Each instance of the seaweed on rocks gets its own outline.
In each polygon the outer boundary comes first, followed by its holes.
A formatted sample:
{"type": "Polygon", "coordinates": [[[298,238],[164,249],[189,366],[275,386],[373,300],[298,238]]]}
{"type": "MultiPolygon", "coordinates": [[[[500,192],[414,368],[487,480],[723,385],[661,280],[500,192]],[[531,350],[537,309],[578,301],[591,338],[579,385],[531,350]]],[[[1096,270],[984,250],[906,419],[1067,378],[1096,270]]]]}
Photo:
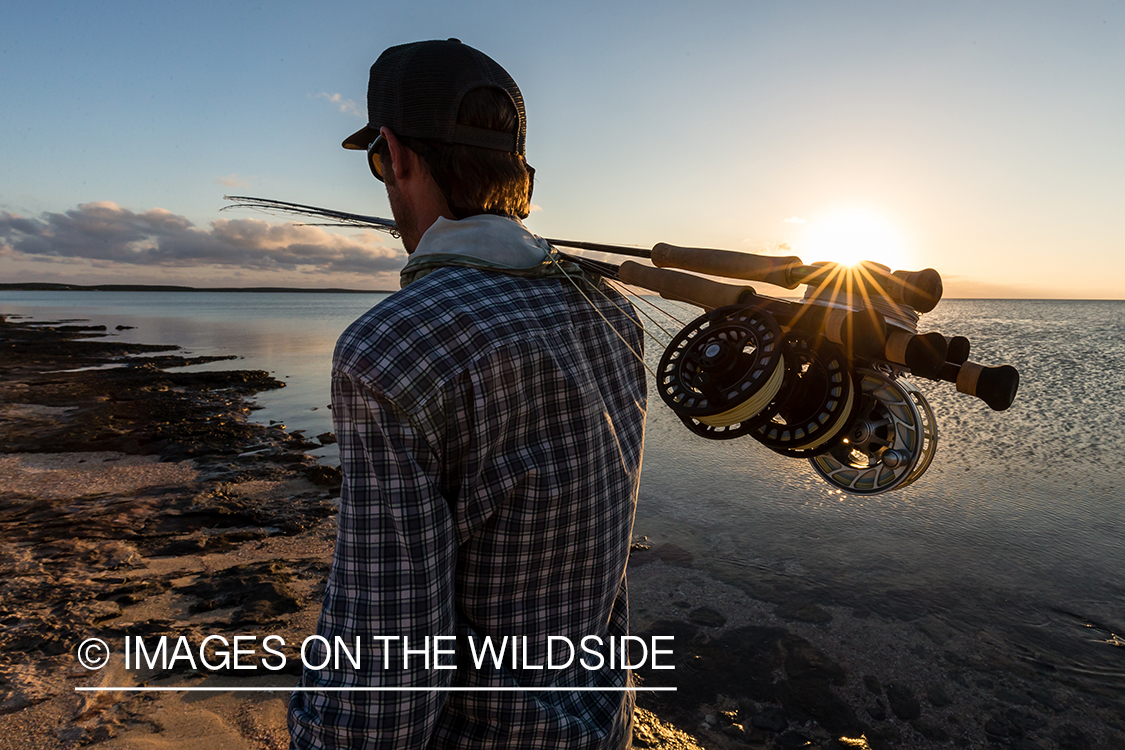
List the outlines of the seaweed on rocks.
{"type": "MultiPolygon", "coordinates": [[[[226,358],[179,357],[174,346],[134,344],[105,339],[105,327],[9,321],[0,316],[0,479],[0,555],[0,715],[70,694],[77,678],[91,676],[76,667],[74,652],[81,639],[94,635],[112,639],[142,632],[147,637],[202,633],[200,621],[235,632],[255,627],[290,628],[297,613],[314,605],[325,575],[324,544],[332,536],[334,474],[304,452],[316,445],[301,436],[247,421],[256,392],[285,386],[263,371],[178,372],[168,369],[226,358]],[[314,533],[315,554],[236,562],[236,555],[269,556],[271,540],[314,533]],[[318,476],[328,486],[318,486],[304,475],[318,476]]],[[[80,710],[83,726],[97,724],[98,709],[80,710]]],[[[101,730],[64,730],[88,741],[101,730]]]]}

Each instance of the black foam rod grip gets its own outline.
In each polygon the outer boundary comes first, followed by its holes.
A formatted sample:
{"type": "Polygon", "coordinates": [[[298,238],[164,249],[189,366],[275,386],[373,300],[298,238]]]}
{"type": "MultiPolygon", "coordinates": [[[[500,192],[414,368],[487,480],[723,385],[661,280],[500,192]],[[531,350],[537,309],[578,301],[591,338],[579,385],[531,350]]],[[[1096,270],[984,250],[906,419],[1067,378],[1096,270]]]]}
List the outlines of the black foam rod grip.
{"type": "Polygon", "coordinates": [[[1009,408],[1015,399],[1019,384],[1019,373],[1013,366],[1007,365],[989,367],[967,361],[959,365],[948,361],[941,374],[940,380],[956,383],[957,391],[978,397],[994,410],[1003,411],[1009,408]]]}
{"type": "Polygon", "coordinates": [[[946,361],[955,364],[959,365],[967,361],[970,354],[971,346],[969,339],[963,336],[955,336],[947,338],[947,348],[946,361]]]}
{"type": "Polygon", "coordinates": [[[907,366],[913,374],[930,379],[939,379],[947,357],[947,344],[944,336],[936,332],[924,334],[912,334],[899,330],[895,330],[888,333],[884,357],[887,361],[907,366]]]}

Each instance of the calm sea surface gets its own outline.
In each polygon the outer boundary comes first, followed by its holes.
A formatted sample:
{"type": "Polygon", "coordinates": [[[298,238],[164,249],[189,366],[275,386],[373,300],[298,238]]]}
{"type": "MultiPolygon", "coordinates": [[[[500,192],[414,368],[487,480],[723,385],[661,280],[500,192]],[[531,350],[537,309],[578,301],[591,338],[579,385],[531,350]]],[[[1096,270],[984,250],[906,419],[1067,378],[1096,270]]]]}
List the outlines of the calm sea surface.
{"type": "MultiPolygon", "coordinates": [[[[805,461],[776,456],[752,440],[708,441],[688,433],[653,392],[650,407],[637,532],[691,549],[699,566],[770,601],[795,597],[898,618],[937,617],[960,632],[989,631],[1045,671],[1112,690],[1125,688],[1125,499],[1120,467],[1125,454],[1125,302],[946,300],[921,320],[920,329],[967,336],[973,343],[972,359],[987,365],[1009,363],[1020,369],[1021,383],[1015,406],[1001,414],[945,384],[915,379],[935,412],[940,440],[929,472],[908,488],[873,497],[846,496],[822,481],[805,461]]],[[[112,336],[125,341],[178,344],[191,354],[236,354],[239,359],[195,369],[266,369],[289,387],[259,395],[258,421],[276,420],[313,435],[330,430],[329,391],[330,355],[342,328],[385,295],[317,294],[9,292],[0,294],[0,313],[44,320],[79,318],[110,327],[112,336]]],[[[648,359],[654,368],[661,346],[650,339],[648,359]]],[[[695,314],[681,307],[674,312],[685,322],[695,314]]]]}

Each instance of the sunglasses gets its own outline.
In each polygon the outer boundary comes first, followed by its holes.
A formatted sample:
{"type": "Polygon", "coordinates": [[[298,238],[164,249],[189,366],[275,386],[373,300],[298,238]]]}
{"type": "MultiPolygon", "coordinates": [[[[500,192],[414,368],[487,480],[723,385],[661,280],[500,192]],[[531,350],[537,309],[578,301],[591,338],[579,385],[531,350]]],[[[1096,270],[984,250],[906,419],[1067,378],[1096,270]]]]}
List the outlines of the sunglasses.
{"type": "Polygon", "coordinates": [[[382,174],[381,159],[379,149],[380,144],[386,141],[381,134],[367,146],[367,157],[368,165],[374,177],[381,182],[385,181],[382,174]]]}

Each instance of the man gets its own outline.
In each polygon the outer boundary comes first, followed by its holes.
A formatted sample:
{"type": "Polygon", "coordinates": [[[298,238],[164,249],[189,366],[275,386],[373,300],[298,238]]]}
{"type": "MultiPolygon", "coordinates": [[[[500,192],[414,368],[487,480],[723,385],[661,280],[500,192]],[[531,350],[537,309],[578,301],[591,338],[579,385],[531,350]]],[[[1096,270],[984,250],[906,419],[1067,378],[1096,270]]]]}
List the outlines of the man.
{"type": "Polygon", "coordinates": [[[519,222],[529,214],[533,171],[525,162],[525,115],[521,93],[512,78],[489,57],[455,40],[406,44],[385,50],[370,70],[367,126],[344,141],[345,148],[366,149],[372,173],[384,183],[403,243],[411,257],[402,273],[404,288],[355,321],[338,340],[333,363],[333,414],[344,476],[337,542],[317,632],[331,648],[310,647],[304,677],[290,704],[289,719],[293,747],[406,748],[615,748],[629,746],[633,703],[627,671],[580,650],[566,668],[566,644],[550,636],[591,645],[624,635],[628,627],[625,571],[638,487],[646,400],[640,324],[627,300],[570,266],[519,222]],[[339,691],[339,687],[438,689],[339,691]],[[494,659],[484,647],[486,637],[502,658],[494,659]],[[337,638],[359,661],[337,651],[337,638]]]}

